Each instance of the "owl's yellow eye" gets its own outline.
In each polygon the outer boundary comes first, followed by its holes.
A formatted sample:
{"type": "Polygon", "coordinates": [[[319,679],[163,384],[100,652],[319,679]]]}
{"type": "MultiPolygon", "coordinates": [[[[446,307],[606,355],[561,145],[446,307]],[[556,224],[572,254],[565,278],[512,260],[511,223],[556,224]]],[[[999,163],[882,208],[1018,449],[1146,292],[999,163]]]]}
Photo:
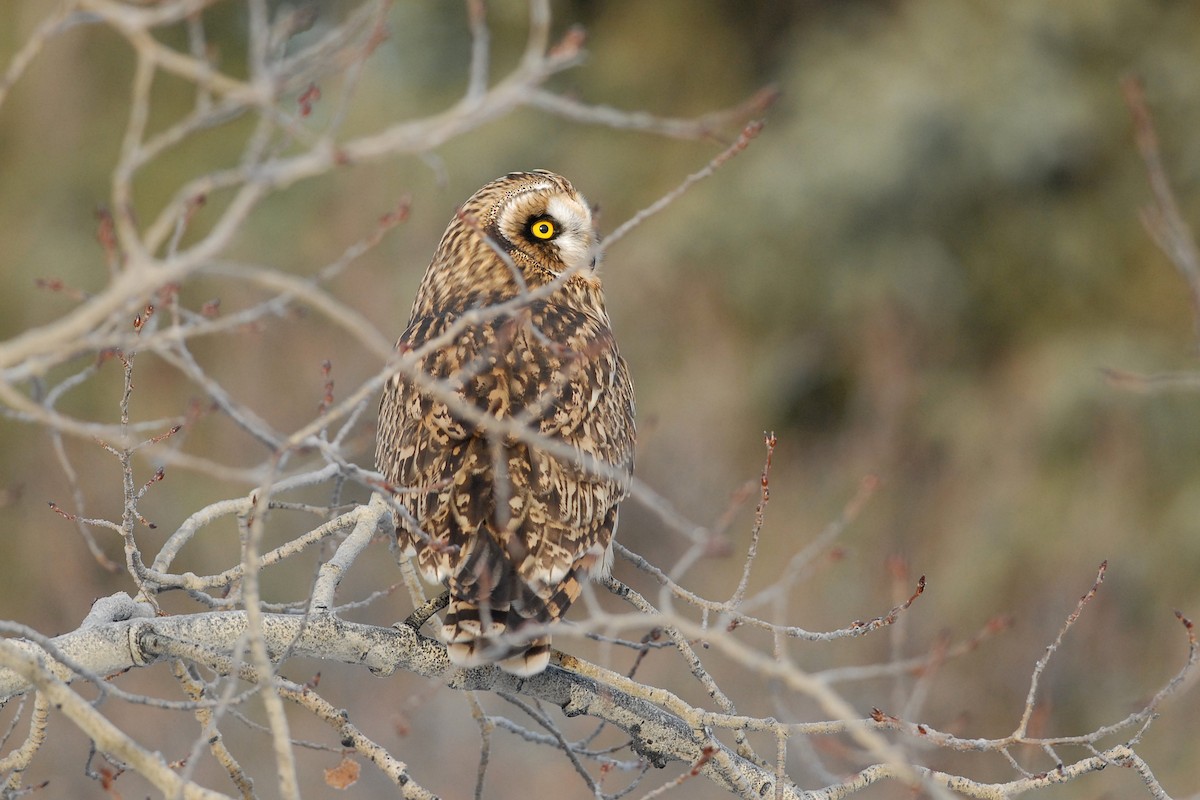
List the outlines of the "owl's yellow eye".
{"type": "Polygon", "coordinates": [[[541,240],[551,240],[557,233],[554,222],[547,218],[543,218],[535,220],[530,224],[529,231],[534,238],[541,240]]]}

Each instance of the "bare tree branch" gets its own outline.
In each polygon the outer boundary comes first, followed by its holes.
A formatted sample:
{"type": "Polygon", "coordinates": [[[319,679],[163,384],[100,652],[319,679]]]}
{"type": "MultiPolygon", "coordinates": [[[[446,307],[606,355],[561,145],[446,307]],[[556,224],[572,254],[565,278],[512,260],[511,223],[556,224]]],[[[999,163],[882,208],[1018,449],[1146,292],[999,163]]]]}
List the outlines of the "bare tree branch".
{"type": "MultiPolygon", "coordinates": [[[[302,797],[308,756],[335,754],[348,766],[325,779],[345,789],[367,762],[404,798],[435,798],[432,765],[400,756],[408,741],[381,731],[359,696],[342,703],[344,687],[286,678],[283,671],[311,659],[361,684],[363,667],[391,688],[410,678],[427,694],[458,692],[468,731],[479,730],[478,758],[452,754],[454,764],[473,763],[476,797],[487,796],[497,754],[511,742],[536,754],[551,753],[588,797],[661,796],[703,780],[743,798],[843,798],[885,781],[933,797],[1016,797],[1116,766],[1136,771],[1151,797],[1168,796],[1138,747],[1163,702],[1195,680],[1199,648],[1187,617],[1188,654],[1179,670],[1132,714],[1096,729],[1059,737],[1036,736],[1033,718],[1048,663],[1098,590],[1106,566],[1034,667],[1020,720],[1006,737],[977,738],[914,721],[943,667],[1009,628],[1000,616],[965,640],[946,635],[912,649],[903,621],[919,613],[926,580],[893,561],[891,600],[881,602],[876,617],[817,632],[798,625],[796,593],[870,500],[880,481],[867,476],[834,521],[810,535],[767,522],[776,436],[767,434],[765,464],[733,505],[757,496],[743,560],[726,586],[696,586],[697,564],[729,551],[733,512],[709,525],[639,478],[631,483],[632,498],[674,534],[675,557],[663,566],[619,544],[621,578],[585,588],[578,620],[554,628],[556,643],[601,650],[595,662],[557,650],[546,672],[520,679],[495,668],[451,669],[444,645],[420,632],[443,610],[404,560],[398,579],[367,579],[401,519],[413,524],[404,499],[429,487],[392,485],[360,464],[362,421],[385,383],[399,374],[497,444],[519,442],[603,478],[626,480],[621,471],[538,434],[531,415],[506,419],[462,401],[456,383],[418,370],[421,358],[476,326],[518,316],[559,290],[571,273],[504,303],[473,309],[421,349],[399,351],[337,286],[408,217],[408,198],[355,234],[329,263],[297,272],[239,253],[238,242],[265,201],[298,182],[402,156],[430,157],[436,148],[505,116],[533,109],[577,123],[681,139],[712,140],[724,148],[671,190],[612,230],[596,257],[751,146],[778,92],[767,87],[737,106],[686,119],[586,102],[551,89],[551,78],[584,62],[583,29],[571,26],[556,41],[549,0],[529,0],[527,29],[507,72],[497,72],[496,39],[485,0],[465,0],[464,79],[458,99],[423,117],[394,116],[351,133],[347,122],[395,14],[389,1],[361,0],[337,19],[317,21],[318,11],[250,0],[229,10],[245,30],[245,43],[223,67],[211,0],[167,0],[151,4],[70,0],[34,28],[0,74],[0,106],[56,38],[71,29],[102,29],[127,48],[133,65],[105,210],[98,215],[105,282],[87,292],[44,277],[41,285],[70,303],[60,315],[0,342],[0,416],[44,430],[67,487],[50,509],[76,527],[97,564],[118,571],[132,593],[101,598],[76,630],[51,638],[18,623],[0,623],[0,701],[19,707],[0,743],[3,796],[19,796],[59,725],[74,725],[117,770],[133,771],[169,797],[222,797],[196,762],[207,758],[237,796],[302,797]],[[309,418],[288,423],[228,377],[205,344],[235,349],[252,340],[245,332],[303,312],[305,323],[348,340],[367,367],[355,386],[325,361],[309,418]],[[235,127],[236,155],[222,163],[204,163],[154,198],[142,183],[198,137],[235,127]],[[893,630],[889,659],[806,670],[799,649],[880,632],[893,630]],[[152,733],[113,724],[104,702],[174,714],[189,733],[180,758],[168,762],[152,733]],[[984,753],[1014,776],[998,783],[929,768],[928,749],[984,753]],[[143,371],[161,372],[201,397],[179,407],[139,416],[143,371]],[[343,618],[375,607],[403,585],[415,609],[406,621],[386,628],[343,618]],[[111,519],[96,510],[81,448],[91,448],[112,463],[111,519]],[[855,689],[868,678],[895,682],[896,714],[866,707],[855,689]],[[167,473],[219,479],[231,490],[206,497],[162,486],[167,473]],[[192,448],[206,417],[232,429],[237,452],[192,448]],[[69,398],[110,378],[121,387],[103,413],[69,398]],[[188,93],[179,117],[160,120],[156,104],[164,80],[188,93]],[[241,724],[270,746],[268,767],[226,733],[241,724]],[[196,302],[193,289],[215,285],[245,302],[224,314],[218,301],[196,302]],[[148,667],[169,668],[171,697],[141,689],[148,667]],[[184,520],[164,537],[157,527],[152,498],[160,498],[184,520]],[[297,732],[314,719],[333,741],[299,741],[297,732]],[[848,755],[832,759],[813,743],[832,740],[848,755]],[[666,666],[678,680],[669,684],[645,676],[666,666]],[[779,714],[765,716],[759,695],[778,701],[779,714]],[[573,719],[592,720],[581,735],[573,719]],[[286,593],[272,582],[288,574],[286,593]]],[[[1141,91],[1125,84],[1155,199],[1146,225],[1200,299],[1200,258],[1171,192],[1141,91]]],[[[1187,377],[1159,376],[1148,384],[1189,384],[1187,377]]],[[[481,221],[465,220],[478,236],[490,237],[481,221]]],[[[115,795],[115,772],[97,777],[115,795]]]]}

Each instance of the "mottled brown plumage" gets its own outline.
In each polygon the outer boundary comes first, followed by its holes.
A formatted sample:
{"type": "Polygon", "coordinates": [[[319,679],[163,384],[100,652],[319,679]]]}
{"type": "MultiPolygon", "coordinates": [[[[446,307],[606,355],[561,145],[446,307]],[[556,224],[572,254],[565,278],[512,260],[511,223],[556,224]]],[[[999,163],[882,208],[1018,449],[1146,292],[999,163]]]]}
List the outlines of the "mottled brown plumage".
{"type": "Polygon", "coordinates": [[[409,321],[397,347],[418,352],[418,369],[455,393],[454,402],[443,403],[400,374],[388,381],[381,404],[376,461],[412,516],[397,528],[399,542],[428,580],[446,585],[451,596],[442,631],[453,663],[467,667],[496,660],[509,672],[525,675],[540,672],[548,663],[550,638],[545,630],[579,597],[581,579],[608,574],[618,503],[627,494],[634,446],[633,393],[628,371],[618,352],[594,267],[596,236],[589,207],[566,179],[546,171],[508,174],[484,186],[464,204],[449,225],[418,290],[409,321]],[[489,432],[462,414],[461,405],[524,427],[529,436],[489,432]],[[488,308],[535,291],[566,271],[571,275],[552,293],[497,314],[488,308]],[[546,452],[539,440],[566,446],[583,457],[566,458],[546,452]],[[478,310],[481,320],[460,322],[465,311],[478,310]],[[593,459],[612,468],[605,474],[588,465],[593,459]]]}

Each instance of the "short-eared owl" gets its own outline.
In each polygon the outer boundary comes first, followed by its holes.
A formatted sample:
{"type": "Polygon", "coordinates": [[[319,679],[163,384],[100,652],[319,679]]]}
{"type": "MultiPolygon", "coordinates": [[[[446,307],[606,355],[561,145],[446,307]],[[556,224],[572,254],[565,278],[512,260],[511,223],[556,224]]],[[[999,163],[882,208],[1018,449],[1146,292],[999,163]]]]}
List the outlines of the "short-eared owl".
{"type": "Polygon", "coordinates": [[[447,586],[450,598],[442,631],[452,663],[465,667],[499,660],[502,669],[524,676],[542,671],[549,661],[550,638],[546,630],[579,597],[584,576],[603,577],[610,569],[618,503],[627,495],[635,438],[632,384],[614,339],[595,268],[597,239],[589,206],[566,179],[549,171],[505,175],[476,191],[450,223],[420,284],[408,324],[396,347],[418,352],[419,381],[397,374],[387,384],[381,404],[376,463],[412,516],[398,525],[398,541],[427,579],[447,586]],[[432,378],[454,397],[436,397],[417,385],[432,378]],[[486,415],[472,422],[464,408],[486,415]],[[561,283],[549,293],[542,287],[558,279],[561,283]],[[506,432],[486,423],[497,418],[506,432]]]}

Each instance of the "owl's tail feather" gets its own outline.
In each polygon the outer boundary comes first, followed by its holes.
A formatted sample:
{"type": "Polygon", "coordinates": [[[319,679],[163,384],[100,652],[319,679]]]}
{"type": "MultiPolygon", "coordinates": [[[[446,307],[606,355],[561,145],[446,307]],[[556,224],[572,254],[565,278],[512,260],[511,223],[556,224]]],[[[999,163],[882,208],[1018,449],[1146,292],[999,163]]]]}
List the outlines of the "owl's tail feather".
{"type": "Polygon", "coordinates": [[[551,636],[544,635],[533,639],[516,652],[500,660],[497,665],[505,672],[521,677],[527,677],[541,673],[548,666],[551,648],[551,636]]]}
{"type": "Polygon", "coordinates": [[[495,662],[507,672],[521,676],[529,676],[542,672],[548,664],[550,653],[550,636],[544,634],[523,642],[519,633],[522,622],[527,624],[531,621],[517,616],[517,625],[510,627],[509,621],[514,614],[510,610],[491,607],[480,608],[475,602],[452,598],[446,612],[442,635],[447,644],[449,659],[455,666],[469,668],[495,662]]]}
{"type": "Polygon", "coordinates": [[[447,608],[441,636],[447,644],[449,657],[453,665],[468,668],[494,663],[510,674],[526,677],[542,672],[550,661],[551,637],[543,631],[546,625],[560,618],[580,594],[581,587],[573,570],[548,599],[528,590],[510,601],[493,594],[490,603],[452,597],[447,608]]]}

